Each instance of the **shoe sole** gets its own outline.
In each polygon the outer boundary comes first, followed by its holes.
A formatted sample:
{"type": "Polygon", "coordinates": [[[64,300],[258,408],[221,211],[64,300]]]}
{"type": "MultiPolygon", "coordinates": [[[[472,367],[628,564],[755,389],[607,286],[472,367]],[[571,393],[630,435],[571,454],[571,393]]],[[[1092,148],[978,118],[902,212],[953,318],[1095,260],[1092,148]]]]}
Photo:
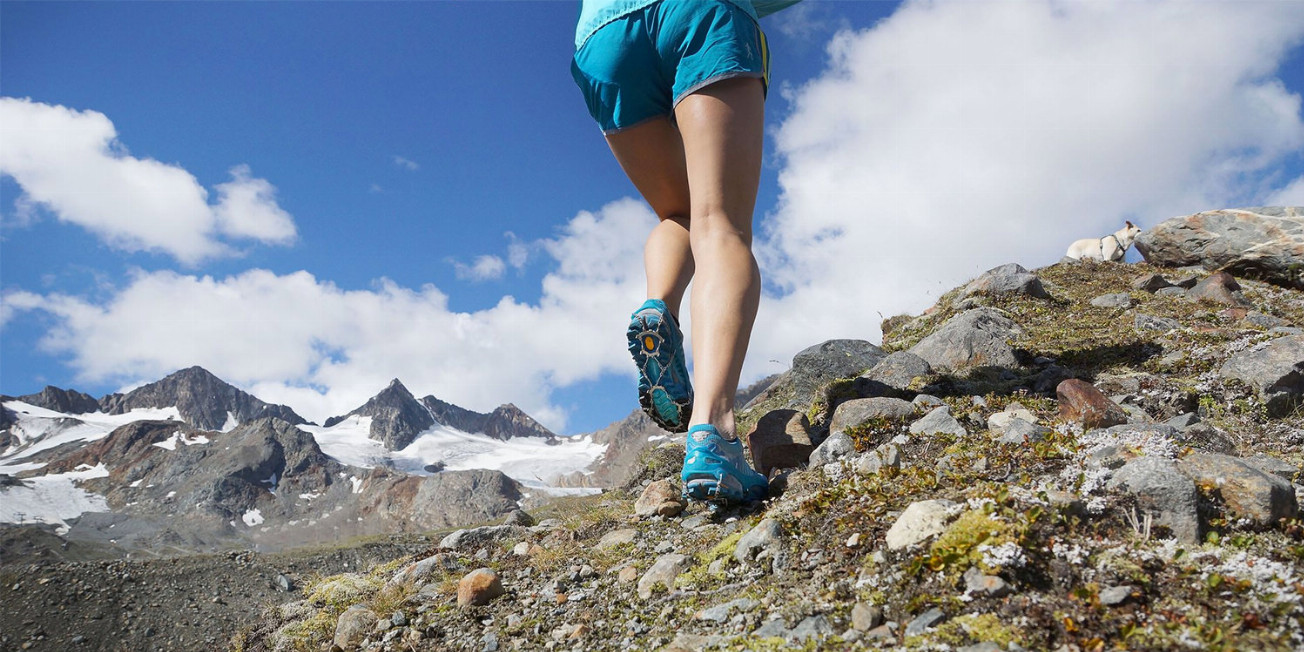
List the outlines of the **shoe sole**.
{"type": "MultiPolygon", "coordinates": [[[[630,352],[640,372],[639,402],[643,410],[661,427],[672,432],[684,432],[687,428],[687,417],[691,409],[692,395],[690,391],[687,397],[680,399],[673,398],[665,386],[654,382],[653,378],[660,379],[666,370],[659,358],[666,339],[658,332],[660,325],[652,326],[645,316],[634,316],[627,331],[630,352]]],[[[686,369],[679,369],[681,376],[687,378],[686,369]]],[[[670,364],[674,366],[675,360],[672,354],[670,364]]]]}
{"type": "Polygon", "coordinates": [[[703,474],[693,474],[684,479],[683,499],[706,502],[715,505],[755,502],[764,499],[767,488],[762,486],[753,486],[750,492],[744,492],[741,482],[730,474],[713,475],[703,474]]]}

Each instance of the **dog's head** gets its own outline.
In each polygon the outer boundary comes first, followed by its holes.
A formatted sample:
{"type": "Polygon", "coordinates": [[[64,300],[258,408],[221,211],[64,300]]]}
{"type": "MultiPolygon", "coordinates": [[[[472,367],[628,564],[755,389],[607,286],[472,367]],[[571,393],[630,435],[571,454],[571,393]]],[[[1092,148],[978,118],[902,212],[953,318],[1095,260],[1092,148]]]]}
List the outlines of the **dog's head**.
{"type": "Polygon", "coordinates": [[[1141,233],[1142,229],[1138,227],[1129,221],[1125,221],[1125,227],[1114,234],[1122,246],[1126,247],[1130,246],[1137,236],[1141,233]]]}

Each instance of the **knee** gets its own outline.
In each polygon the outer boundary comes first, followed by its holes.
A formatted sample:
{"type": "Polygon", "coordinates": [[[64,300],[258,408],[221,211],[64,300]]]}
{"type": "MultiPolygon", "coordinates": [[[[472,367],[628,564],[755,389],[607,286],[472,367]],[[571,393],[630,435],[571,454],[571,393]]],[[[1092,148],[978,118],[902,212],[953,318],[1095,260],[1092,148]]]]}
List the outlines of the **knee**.
{"type": "Polygon", "coordinates": [[[700,243],[706,246],[731,246],[739,244],[750,248],[752,241],[752,232],[750,220],[731,219],[731,216],[721,211],[705,211],[694,215],[690,229],[690,235],[695,243],[700,243]]]}

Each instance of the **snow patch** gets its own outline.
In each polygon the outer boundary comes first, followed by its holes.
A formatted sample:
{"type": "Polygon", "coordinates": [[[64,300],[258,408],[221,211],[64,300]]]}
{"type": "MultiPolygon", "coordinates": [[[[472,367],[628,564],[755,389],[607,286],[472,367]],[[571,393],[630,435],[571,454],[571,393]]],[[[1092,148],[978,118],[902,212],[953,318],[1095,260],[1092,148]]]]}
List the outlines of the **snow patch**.
{"type": "Polygon", "coordinates": [[[261,513],[260,509],[255,508],[247,511],[242,517],[243,522],[250,527],[256,526],[264,522],[264,519],[261,513]]]}
{"type": "Polygon", "coordinates": [[[181,420],[178,408],[137,409],[125,414],[111,415],[100,412],[74,415],[65,414],[18,401],[5,401],[2,406],[14,412],[18,420],[9,431],[18,439],[19,444],[0,456],[0,473],[7,473],[17,465],[17,461],[43,451],[74,442],[89,442],[101,439],[118,427],[140,420],[181,420]]]}
{"type": "Polygon", "coordinates": [[[102,463],[92,467],[83,464],[75,471],[23,479],[23,486],[13,486],[0,489],[0,523],[26,523],[37,522],[57,525],[57,533],[64,534],[70,529],[65,519],[75,518],[86,512],[106,512],[110,510],[104,497],[81,489],[76,483],[80,481],[109,476],[109,471],[102,463]]]}
{"type": "Polygon", "coordinates": [[[188,445],[207,444],[211,441],[205,436],[199,433],[193,437],[188,437],[180,431],[175,431],[172,436],[165,440],[160,442],[156,442],[152,445],[172,451],[176,450],[178,443],[188,445]]]}
{"type": "Polygon", "coordinates": [[[410,445],[399,451],[389,451],[379,442],[370,438],[371,417],[352,416],[328,428],[306,425],[298,426],[313,436],[324,453],[344,464],[365,468],[385,466],[414,475],[432,475],[424,469],[431,464],[443,464],[445,470],[487,469],[500,471],[527,486],[544,488],[552,485],[558,476],[586,470],[607,448],[594,442],[589,437],[561,438],[551,445],[543,438],[523,437],[503,441],[438,425],[420,434],[410,445]]]}

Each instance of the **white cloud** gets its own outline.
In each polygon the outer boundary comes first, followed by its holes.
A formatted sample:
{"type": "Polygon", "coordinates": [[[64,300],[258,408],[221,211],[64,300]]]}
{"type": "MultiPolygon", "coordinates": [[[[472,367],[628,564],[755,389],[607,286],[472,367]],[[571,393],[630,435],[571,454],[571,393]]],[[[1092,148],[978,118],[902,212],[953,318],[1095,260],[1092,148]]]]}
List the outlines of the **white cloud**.
{"type": "Polygon", "coordinates": [[[1264,203],[1266,206],[1304,206],[1304,176],[1301,176],[1268,198],[1264,203]]]}
{"type": "Polygon", "coordinates": [[[247,166],[233,168],[233,181],[218,186],[219,201],[216,206],[208,204],[208,192],[184,168],[150,159],[135,158],[126,153],[110,120],[101,113],[45,104],[26,99],[0,98],[0,174],[12,177],[24,191],[15,203],[19,218],[35,204],[50,210],[59,220],[76,224],[96,234],[111,246],[129,252],[158,250],[190,266],[211,258],[234,254],[232,247],[219,239],[219,235],[255,239],[272,245],[294,241],[293,219],[275,203],[274,189],[267,181],[251,177],[247,166]]]}
{"type": "Polygon", "coordinates": [[[504,276],[506,269],[506,264],[502,258],[492,255],[480,255],[473,263],[469,265],[454,261],[455,274],[459,279],[476,281],[497,280],[504,276]]]}
{"type": "Polygon", "coordinates": [[[293,218],[276,203],[275,189],[267,180],[252,178],[248,165],[239,165],[231,170],[232,181],[216,185],[220,201],[214,208],[218,229],[221,233],[234,237],[255,239],[268,244],[291,244],[296,240],[297,233],[293,218]]]}
{"type": "Polygon", "coordinates": [[[822,75],[790,92],[793,108],[774,135],[780,164],[781,204],[762,224],[759,252],[767,279],[783,292],[764,301],[745,375],[751,378],[773,370],[772,357],[787,361],[795,351],[833,336],[878,340],[881,317],[922,310],[941,293],[992,266],[1013,261],[1030,266],[1054,263],[1073,239],[1114,232],[1129,216],[1147,227],[1171,216],[1268,200],[1287,160],[1304,146],[1299,97],[1270,75],[1304,34],[1304,6],[1298,3],[1068,2],[920,2],[904,4],[892,17],[860,32],[841,31],[828,46],[830,62],[822,75]]]}
{"type": "Polygon", "coordinates": [[[402,156],[395,155],[391,158],[396,166],[409,171],[416,171],[420,169],[420,167],[418,163],[402,156]]]}
{"type": "Polygon", "coordinates": [[[128,285],[103,302],[65,295],[10,292],[3,297],[4,312],[39,310],[51,314],[57,323],[40,344],[48,352],[69,356],[82,381],[130,383],[158,378],[179,368],[197,364],[269,401],[287,403],[315,421],[352,410],[397,376],[417,395],[431,394],[471,409],[486,410],[511,401],[552,428],[565,428],[566,412],[550,402],[552,389],[612,372],[632,376],[624,343],[625,319],[642,299],[641,243],[656,219],[641,202],[622,199],[595,213],[583,212],[566,224],[557,237],[538,243],[555,261],[558,269],[544,277],[541,300],[533,306],[505,296],[495,307],[471,313],[450,310],[447,296],[432,285],[412,290],[383,279],[367,290],[345,290],[305,272],[282,275],[259,269],[220,279],[164,271],[135,273],[128,285]]]}

